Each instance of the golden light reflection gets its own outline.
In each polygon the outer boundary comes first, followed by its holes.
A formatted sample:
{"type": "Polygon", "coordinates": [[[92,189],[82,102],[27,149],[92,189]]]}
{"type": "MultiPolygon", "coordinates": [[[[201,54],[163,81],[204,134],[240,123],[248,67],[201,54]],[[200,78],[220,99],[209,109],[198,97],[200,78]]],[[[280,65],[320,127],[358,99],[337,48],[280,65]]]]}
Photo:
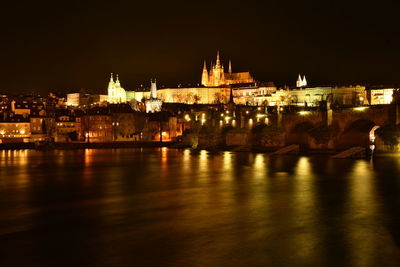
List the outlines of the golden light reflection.
{"type": "Polygon", "coordinates": [[[166,147],[162,147],[161,150],[161,175],[164,177],[168,176],[167,175],[167,169],[168,165],[167,163],[168,159],[167,152],[168,154],[168,149],[166,147]]]}
{"type": "Polygon", "coordinates": [[[223,155],[223,169],[224,173],[222,177],[223,177],[224,180],[231,180],[232,178],[232,152],[224,152],[223,155]]]}
{"type": "Polygon", "coordinates": [[[198,171],[203,174],[207,172],[208,170],[208,154],[206,150],[202,150],[200,153],[199,158],[199,166],[198,171]]]}
{"type": "Polygon", "coordinates": [[[301,157],[298,161],[296,168],[296,176],[304,177],[308,177],[312,176],[312,170],[310,162],[310,159],[307,157],[301,157]]]}
{"type": "MultiPolygon", "coordinates": [[[[293,220],[297,227],[304,227],[306,228],[310,225],[318,225],[317,221],[318,217],[316,213],[317,212],[316,191],[314,177],[312,168],[309,157],[300,157],[295,168],[294,180],[293,209],[293,220]]],[[[293,242],[297,248],[295,254],[296,252],[297,257],[306,258],[311,257],[313,251],[318,245],[319,237],[317,228],[308,230],[296,235],[293,242]]]]}
{"type": "Polygon", "coordinates": [[[191,160],[190,149],[185,149],[183,152],[183,163],[182,161],[183,172],[185,173],[189,171],[191,167],[191,160]]]}
{"type": "Polygon", "coordinates": [[[25,150],[3,150],[1,153],[0,166],[11,166],[17,164],[20,166],[27,166],[28,164],[28,150],[24,149],[25,150]]]}
{"type": "Polygon", "coordinates": [[[91,166],[92,165],[93,157],[92,159],[93,150],[89,149],[85,149],[84,154],[84,163],[85,167],[91,166]]]}
{"type": "MultiPolygon", "coordinates": [[[[349,230],[345,232],[348,233],[347,237],[352,249],[350,258],[353,261],[351,265],[358,266],[373,266],[371,255],[374,255],[380,248],[378,247],[381,239],[385,238],[385,235],[380,235],[378,240],[376,234],[370,234],[376,232],[386,233],[387,230],[377,221],[380,213],[378,209],[380,202],[377,198],[377,194],[375,190],[374,176],[371,163],[363,160],[359,160],[355,162],[353,169],[348,178],[350,185],[349,200],[345,212],[345,216],[352,219],[356,218],[356,221],[350,222],[348,224],[349,230]]],[[[388,235],[386,238],[391,239],[388,235]]]]}
{"type": "Polygon", "coordinates": [[[349,180],[351,184],[350,198],[352,207],[348,208],[352,210],[356,208],[358,213],[363,216],[370,215],[374,213],[376,209],[375,194],[373,186],[373,182],[372,167],[370,162],[360,160],[355,163],[352,171],[350,174],[349,180]]]}
{"type": "Polygon", "coordinates": [[[264,180],[266,177],[266,170],[267,168],[265,160],[265,155],[261,154],[257,154],[255,157],[253,166],[254,176],[255,179],[260,179],[264,180]]]}

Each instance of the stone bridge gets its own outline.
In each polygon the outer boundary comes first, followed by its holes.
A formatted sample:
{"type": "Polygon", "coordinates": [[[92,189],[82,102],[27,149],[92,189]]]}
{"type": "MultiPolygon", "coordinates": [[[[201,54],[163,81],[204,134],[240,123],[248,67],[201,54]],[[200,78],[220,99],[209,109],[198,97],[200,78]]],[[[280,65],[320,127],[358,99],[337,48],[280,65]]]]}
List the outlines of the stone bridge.
{"type": "Polygon", "coordinates": [[[286,144],[298,144],[312,148],[333,148],[342,149],[354,146],[368,146],[370,139],[370,133],[379,127],[389,123],[399,123],[399,110],[398,106],[390,105],[381,105],[379,106],[374,106],[350,108],[326,111],[313,111],[298,113],[286,114],[282,114],[281,125],[286,135],[286,144]],[[316,140],[315,136],[319,136],[326,141],[316,140]],[[315,134],[314,138],[309,135],[313,130],[315,134]]]}

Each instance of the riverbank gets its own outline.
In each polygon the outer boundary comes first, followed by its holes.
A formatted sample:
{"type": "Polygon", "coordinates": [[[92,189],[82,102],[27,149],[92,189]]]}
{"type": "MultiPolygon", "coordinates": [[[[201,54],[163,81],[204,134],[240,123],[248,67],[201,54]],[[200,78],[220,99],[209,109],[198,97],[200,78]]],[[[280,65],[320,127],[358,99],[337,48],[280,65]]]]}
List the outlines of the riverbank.
{"type": "Polygon", "coordinates": [[[76,143],[70,142],[72,143],[51,143],[37,146],[35,143],[6,143],[0,144],[0,150],[26,149],[90,149],[111,148],[142,148],[165,147],[169,147],[176,143],[172,142],[118,142],[96,143],[86,143],[82,142],[76,143]]]}

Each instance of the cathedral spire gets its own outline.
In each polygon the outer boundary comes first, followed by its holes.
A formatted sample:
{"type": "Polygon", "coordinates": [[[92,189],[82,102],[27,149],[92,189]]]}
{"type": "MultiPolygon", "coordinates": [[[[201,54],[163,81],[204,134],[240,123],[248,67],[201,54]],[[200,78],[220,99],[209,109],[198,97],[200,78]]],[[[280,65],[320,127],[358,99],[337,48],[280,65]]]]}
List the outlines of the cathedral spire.
{"type": "Polygon", "coordinates": [[[220,60],[219,51],[217,51],[217,55],[216,66],[220,66],[220,60]]]}
{"type": "Polygon", "coordinates": [[[228,69],[229,73],[230,75],[232,73],[232,69],[231,60],[229,60],[229,71],[228,69]]]}
{"type": "Polygon", "coordinates": [[[207,86],[208,84],[208,73],[206,65],[206,61],[204,61],[204,64],[202,76],[202,82],[201,80],[202,85],[207,86]]]}
{"type": "Polygon", "coordinates": [[[113,77],[113,73],[111,73],[110,80],[110,82],[114,82],[113,77]]]}

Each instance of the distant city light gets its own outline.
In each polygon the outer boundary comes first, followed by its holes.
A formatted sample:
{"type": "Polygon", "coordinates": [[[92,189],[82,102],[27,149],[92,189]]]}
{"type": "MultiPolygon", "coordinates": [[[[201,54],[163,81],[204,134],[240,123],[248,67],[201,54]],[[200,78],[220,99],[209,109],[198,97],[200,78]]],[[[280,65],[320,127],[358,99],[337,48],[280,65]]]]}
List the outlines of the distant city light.
{"type": "Polygon", "coordinates": [[[267,116],[266,114],[257,114],[256,117],[259,118],[263,118],[267,116]]]}
{"type": "Polygon", "coordinates": [[[364,111],[369,108],[367,107],[354,107],[356,108],[352,108],[356,111],[364,111]]]}

